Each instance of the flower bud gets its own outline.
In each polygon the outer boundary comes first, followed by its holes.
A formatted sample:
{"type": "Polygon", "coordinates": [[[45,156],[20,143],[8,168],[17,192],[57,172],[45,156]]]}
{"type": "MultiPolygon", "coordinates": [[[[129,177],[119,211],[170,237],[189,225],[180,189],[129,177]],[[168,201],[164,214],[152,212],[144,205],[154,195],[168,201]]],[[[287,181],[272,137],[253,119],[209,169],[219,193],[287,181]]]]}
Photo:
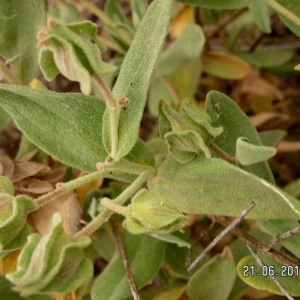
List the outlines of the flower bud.
{"type": "Polygon", "coordinates": [[[187,224],[187,220],[186,216],[173,207],[167,199],[160,197],[149,191],[145,189],[143,189],[134,196],[126,214],[126,218],[123,225],[127,230],[134,234],[138,234],[150,232],[161,233],[168,233],[174,231],[179,230],[187,224]]]}
{"type": "Polygon", "coordinates": [[[204,111],[193,105],[187,103],[183,103],[183,108],[182,112],[178,113],[164,102],[161,102],[159,109],[160,117],[160,135],[165,139],[171,154],[176,160],[182,163],[188,163],[198,155],[204,154],[207,159],[211,157],[209,146],[212,140],[222,133],[223,129],[222,127],[215,128],[210,125],[212,121],[209,115],[204,111]]]}
{"type": "Polygon", "coordinates": [[[5,276],[15,285],[14,290],[21,292],[22,297],[34,294],[53,293],[67,293],[75,290],[87,280],[91,279],[93,274],[93,268],[92,264],[84,255],[82,249],[87,247],[91,243],[91,239],[87,236],[83,236],[77,239],[64,233],[62,223],[59,214],[55,214],[53,218],[53,227],[50,233],[42,237],[38,234],[33,234],[28,237],[28,242],[22,250],[18,259],[17,267],[16,271],[5,276]]]}

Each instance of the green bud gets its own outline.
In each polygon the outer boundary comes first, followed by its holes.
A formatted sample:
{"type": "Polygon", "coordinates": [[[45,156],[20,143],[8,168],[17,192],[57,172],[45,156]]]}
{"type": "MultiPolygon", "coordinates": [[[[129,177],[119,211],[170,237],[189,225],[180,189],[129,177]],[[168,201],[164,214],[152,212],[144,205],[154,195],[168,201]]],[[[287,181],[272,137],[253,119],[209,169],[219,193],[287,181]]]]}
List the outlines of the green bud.
{"type": "Polygon", "coordinates": [[[51,19],[47,28],[41,28],[38,35],[39,41],[39,46],[42,47],[39,60],[41,69],[46,79],[50,81],[54,79],[60,72],[71,81],[79,81],[81,90],[84,94],[90,94],[92,87],[92,75],[98,75],[105,74],[116,70],[116,67],[103,61],[101,56],[105,49],[105,45],[101,42],[97,36],[97,26],[89,21],[65,24],[63,25],[52,20],[51,19]]]}
{"type": "Polygon", "coordinates": [[[134,234],[149,233],[169,233],[173,231],[179,230],[187,224],[187,218],[172,205],[170,203],[167,199],[160,197],[149,191],[145,189],[143,189],[135,195],[132,200],[131,204],[128,208],[125,221],[123,222],[123,226],[129,231],[134,234]]]}
{"type": "Polygon", "coordinates": [[[7,250],[14,250],[22,247],[26,242],[27,237],[30,233],[30,229],[26,223],[27,215],[31,212],[37,209],[37,205],[35,204],[34,200],[25,196],[21,196],[13,197],[13,185],[8,179],[4,177],[0,177],[0,245],[0,251],[7,250]]]}
{"type": "Polygon", "coordinates": [[[178,113],[164,102],[161,102],[159,107],[160,121],[160,136],[166,140],[170,152],[176,160],[182,163],[187,163],[194,159],[198,155],[204,154],[207,158],[211,158],[211,153],[209,149],[209,146],[212,140],[222,133],[223,129],[222,127],[213,128],[211,124],[212,121],[209,115],[204,111],[193,105],[184,102],[182,106],[183,109],[181,113],[178,113]]]}
{"type": "Polygon", "coordinates": [[[91,262],[85,257],[82,249],[87,247],[91,243],[91,239],[87,236],[83,236],[77,239],[71,236],[65,235],[60,216],[56,213],[53,218],[53,228],[50,233],[42,237],[38,234],[33,234],[28,237],[28,242],[22,250],[18,259],[17,267],[16,271],[7,275],[7,278],[15,285],[14,290],[21,292],[22,297],[34,294],[48,294],[65,293],[74,291],[86,281],[92,278],[93,274],[93,267],[91,262]]]}

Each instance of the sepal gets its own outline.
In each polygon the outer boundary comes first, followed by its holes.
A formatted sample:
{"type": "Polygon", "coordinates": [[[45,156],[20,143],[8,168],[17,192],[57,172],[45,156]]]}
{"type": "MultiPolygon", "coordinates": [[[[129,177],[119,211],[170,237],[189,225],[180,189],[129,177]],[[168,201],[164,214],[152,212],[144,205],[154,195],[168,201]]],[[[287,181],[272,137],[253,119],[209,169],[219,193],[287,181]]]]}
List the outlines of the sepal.
{"type": "Polygon", "coordinates": [[[42,237],[38,234],[33,234],[28,237],[28,241],[21,253],[18,259],[17,267],[16,271],[7,275],[8,279],[15,284],[14,290],[21,292],[23,296],[35,294],[41,294],[48,293],[52,294],[63,293],[74,291],[87,280],[92,278],[93,274],[93,268],[92,264],[88,259],[84,257],[83,250],[91,243],[91,239],[87,236],[83,236],[77,239],[71,236],[65,235],[60,216],[56,213],[53,218],[53,228],[50,233],[42,237]]]}

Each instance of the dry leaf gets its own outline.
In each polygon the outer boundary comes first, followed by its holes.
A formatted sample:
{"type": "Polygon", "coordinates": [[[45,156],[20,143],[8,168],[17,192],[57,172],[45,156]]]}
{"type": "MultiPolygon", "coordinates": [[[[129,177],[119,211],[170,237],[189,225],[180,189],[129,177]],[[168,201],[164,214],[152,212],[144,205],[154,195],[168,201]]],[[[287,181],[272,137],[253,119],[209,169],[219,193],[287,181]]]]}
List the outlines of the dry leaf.
{"type": "Polygon", "coordinates": [[[12,182],[14,183],[26,178],[33,176],[43,171],[50,171],[51,169],[50,167],[40,163],[32,162],[16,162],[15,165],[15,169],[14,173],[11,178],[12,182]]]}
{"type": "Polygon", "coordinates": [[[272,129],[277,128],[283,129],[283,130],[287,128],[289,124],[291,124],[292,121],[289,115],[281,113],[273,112],[267,112],[263,113],[260,113],[250,117],[250,119],[254,126],[258,128],[259,127],[264,127],[264,130],[272,129]]]}
{"type": "Polygon", "coordinates": [[[53,190],[53,185],[50,183],[49,182],[34,178],[28,178],[24,179],[13,184],[16,191],[20,193],[33,194],[41,194],[49,192],[52,190],[53,190]]]}
{"type": "Polygon", "coordinates": [[[300,141],[281,141],[277,147],[278,152],[295,152],[300,151],[300,141]]]}
{"type": "Polygon", "coordinates": [[[12,179],[11,178],[13,174],[15,169],[13,160],[12,160],[7,156],[1,155],[0,158],[0,175],[4,176],[10,179],[12,179]]]}
{"type": "Polygon", "coordinates": [[[60,213],[63,222],[63,226],[66,233],[71,235],[75,233],[79,230],[80,226],[80,220],[82,212],[81,207],[79,206],[77,198],[75,193],[70,193],[59,198],[36,211],[30,214],[31,219],[32,219],[37,230],[41,235],[44,235],[51,231],[52,225],[52,217],[54,213],[60,213]]]}
{"type": "Polygon", "coordinates": [[[242,83],[240,89],[241,93],[245,93],[246,94],[250,93],[258,95],[269,98],[282,100],[284,96],[282,91],[279,89],[273,84],[257,75],[250,75],[245,78],[242,83]]]}
{"type": "Polygon", "coordinates": [[[186,27],[188,25],[192,23],[195,23],[194,12],[194,7],[190,6],[184,6],[180,11],[175,17],[173,17],[170,27],[170,35],[172,39],[174,39],[180,36],[182,32],[186,27]]]}

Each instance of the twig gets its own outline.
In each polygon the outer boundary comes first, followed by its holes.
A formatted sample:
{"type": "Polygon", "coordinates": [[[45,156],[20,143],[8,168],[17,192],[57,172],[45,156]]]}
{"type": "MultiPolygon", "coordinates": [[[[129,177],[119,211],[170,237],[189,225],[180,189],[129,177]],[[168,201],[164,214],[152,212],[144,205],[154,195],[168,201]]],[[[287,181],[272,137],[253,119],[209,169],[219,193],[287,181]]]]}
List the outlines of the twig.
{"type": "MultiPolygon", "coordinates": [[[[273,249],[269,250],[267,245],[264,244],[259,242],[250,236],[238,227],[236,227],[231,230],[231,232],[235,235],[247,245],[248,245],[257,251],[259,251],[264,254],[274,259],[284,265],[288,265],[297,266],[297,263],[285,257],[279,252],[273,249]]],[[[225,217],[217,216],[210,217],[217,222],[225,227],[229,226],[231,224],[229,220],[225,217]]]]}
{"type": "Polygon", "coordinates": [[[189,265],[187,270],[190,274],[197,265],[212,248],[228,233],[234,229],[244,218],[254,207],[256,205],[256,201],[253,200],[246,210],[242,212],[243,213],[230,224],[207,246],[198,257],[194,260],[192,264],[189,265]]]}
{"type": "Polygon", "coordinates": [[[126,257],[126,254],[122,239],[115,223],[113,222],[111,222],[112,228],[116,239],[117,245],[121,258],[123,266],[125,271],[126,277],[130,287],[134,300],[140,300],[140,298],[137,287],[134,281],[133,275],[130,268],[128,261],[126,257]]]}
{"type": "MultiPolygon", "coordinates": [[[[279,281],[275,277],[270,275],[270,277],[279,288],[286,297],[290,300],[294,300],[294,299],[285,289],[279,281]]],[[[255,259],[258,264],[262,267],[264,266],[264,264],[263,262],[257,254],[256,252],[251,246],[247,245],[248,248],[250,252],[255,259]]]]}

